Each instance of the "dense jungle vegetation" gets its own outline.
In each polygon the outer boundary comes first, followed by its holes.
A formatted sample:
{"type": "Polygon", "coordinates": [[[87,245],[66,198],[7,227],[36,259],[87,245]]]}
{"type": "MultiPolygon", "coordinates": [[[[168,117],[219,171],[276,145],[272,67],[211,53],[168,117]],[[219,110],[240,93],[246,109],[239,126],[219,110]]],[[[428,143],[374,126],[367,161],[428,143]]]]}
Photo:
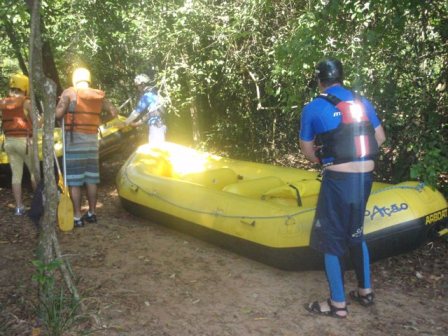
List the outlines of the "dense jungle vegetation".
{"type": "MultiPolygon", "coordinates": [[[[58,93],[70,84],[71,71],[79,65],[91,69],[94,86],[104,89],[111,100],[118,106],[131,97],[131,103],[124,106],[121,113],[128,114],[137,99],[133,84],[134,75],[142,72],[154,75],[160,91],[168,100],[168,140],[199,145],[205,148],[228,153],[231,157],[277,163],[281,158],[295,157],[299,151],[297,144],[301,107],[318,93],[313,83],[313,66],[324,56],[337,57],[344,63],[346,75],[345,84],[368,97],[374,104],[384,124],[388,139],[379,160],[378,178],[396,183],[408,179],[419,179],[438,187],[447,195],[448,71],[448,2],[444,0],[378,0],[372,1],[343,0],[44,0],[41,7],[44,71],[58,86],[58,93]]],[[[0,32],[0,94],[6,95],[9,75],[17,71],[28,72],[30,37],[30,0],[3,0],[0,6],[0,18],[3,28],[0,32]]]]}

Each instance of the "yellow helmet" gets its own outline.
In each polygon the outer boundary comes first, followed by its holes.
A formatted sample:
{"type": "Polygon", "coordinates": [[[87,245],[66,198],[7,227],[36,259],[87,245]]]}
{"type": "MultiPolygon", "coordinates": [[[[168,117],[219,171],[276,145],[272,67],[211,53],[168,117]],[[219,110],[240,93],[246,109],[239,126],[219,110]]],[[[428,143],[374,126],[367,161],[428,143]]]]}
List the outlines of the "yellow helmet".
{"type": "Polygon", "coordinates": [[[26,76],[22,74],[16,74],[10,77],[9,86],[12,90],[13,88],[18,89],[19,89],[25,93],[25,95],[27,95],[29,90],[29,78],[26,76]]]}
{"type": "Polygon", "coordinates": [[[72,77],[72,81],[74,88],[80,82],[88,82],[90,85],[91,81],[91,77],[90,72],[88,69],[84,68],[77,68],[73,73],[72,77]]]}

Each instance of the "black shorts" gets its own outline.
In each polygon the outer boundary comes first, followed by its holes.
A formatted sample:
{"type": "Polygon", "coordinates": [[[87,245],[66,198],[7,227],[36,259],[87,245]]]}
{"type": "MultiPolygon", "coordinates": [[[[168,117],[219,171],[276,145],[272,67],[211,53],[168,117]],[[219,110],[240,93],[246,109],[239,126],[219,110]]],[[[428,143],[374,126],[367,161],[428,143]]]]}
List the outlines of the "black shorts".
{"type": "Polygon", "coordinates": [[[318,201],[311,237],[310,246],[315,249],[323,253],[327,253],[342,257],[346,252],[348,247],[362,242],[364,238],[363,235],[363,228],[366,204],[371,191],[373,176],[372,172],[366,173],[351,173],[337,172],[326,170],[324,174],[318,201]]]}

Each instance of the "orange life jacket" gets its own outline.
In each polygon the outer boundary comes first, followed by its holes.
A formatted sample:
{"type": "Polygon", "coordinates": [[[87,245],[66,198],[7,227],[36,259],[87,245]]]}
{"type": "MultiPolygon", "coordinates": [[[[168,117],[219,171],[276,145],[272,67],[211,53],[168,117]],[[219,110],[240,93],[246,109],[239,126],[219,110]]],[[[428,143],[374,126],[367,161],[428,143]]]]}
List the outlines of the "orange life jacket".
{"type": "Polygon", "coordinates": [[[68,111],[65,116],[65,124],[68,131],[89,134],[95,134],[98,132],[98,128],[101,122],[100,114],[101,114],[103,102],[105,94],[103,91],[90,88],[75,90],[74,88],[70,88],[67,90],[72,90],[70,96],[70,103],[68,111]]]}
{"type": "Polygon", "coordinates": [[[8,97],[4,99],[0,100],[0,108],[2,111],[2,127],[5,135],[12,137],[32,137],[32,127],[31,120],[26,116],[24,108],[24,103],[29,98],[22,96],[24,97],[8,97]]]}

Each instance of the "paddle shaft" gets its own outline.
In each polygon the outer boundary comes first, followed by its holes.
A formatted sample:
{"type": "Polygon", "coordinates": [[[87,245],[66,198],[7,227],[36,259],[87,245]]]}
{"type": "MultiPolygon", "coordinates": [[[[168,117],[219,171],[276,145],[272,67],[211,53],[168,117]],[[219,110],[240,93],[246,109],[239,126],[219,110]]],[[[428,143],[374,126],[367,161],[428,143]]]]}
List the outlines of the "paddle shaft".
{"type": "Polygon", "coordinates": [[[129,98],[121,105],[120,105],[118,109],[121,109],[122,108],[131,101],[131,98],[129,98]]]}
{"type": "Polygon", "coordinates": [[[58,173],[59,178],[60,177],[62,173],[61,172],[61,171],[58,159],[55,151],[53,149],[54,158],[55,160],[58,173]]]}
{"type": "MultiPolygon", "coordinates": [[[[67,187],[66,168],[66,149],[65,126],[64,119],[62,119],[63,160],[63,170],[64,168],[63,176],[63,181],[62,193],[59,201],[58,208],[58,220],[59,228],[63,231],[69,231],[73,230],[74,224],[73,218],[74,214],[73,204],[70,198],[69,192],[67,187]]],[[[59,163],[56,156],[56,162],[58,170],[58,173],[61,174],[59,163]]],[[[59,176],[59,183],[61,180],[60,175],[59,176]]]]}
{"type": "Polygon", "coordinates": [[[67,184],[66,175],[66,147],[65,128],[65,122],[63,117],[62,120],[62,131],[63,149],[63,168],[64,174],[63,172],[64,182],[64,186],[68,185],[67,184]]]}

